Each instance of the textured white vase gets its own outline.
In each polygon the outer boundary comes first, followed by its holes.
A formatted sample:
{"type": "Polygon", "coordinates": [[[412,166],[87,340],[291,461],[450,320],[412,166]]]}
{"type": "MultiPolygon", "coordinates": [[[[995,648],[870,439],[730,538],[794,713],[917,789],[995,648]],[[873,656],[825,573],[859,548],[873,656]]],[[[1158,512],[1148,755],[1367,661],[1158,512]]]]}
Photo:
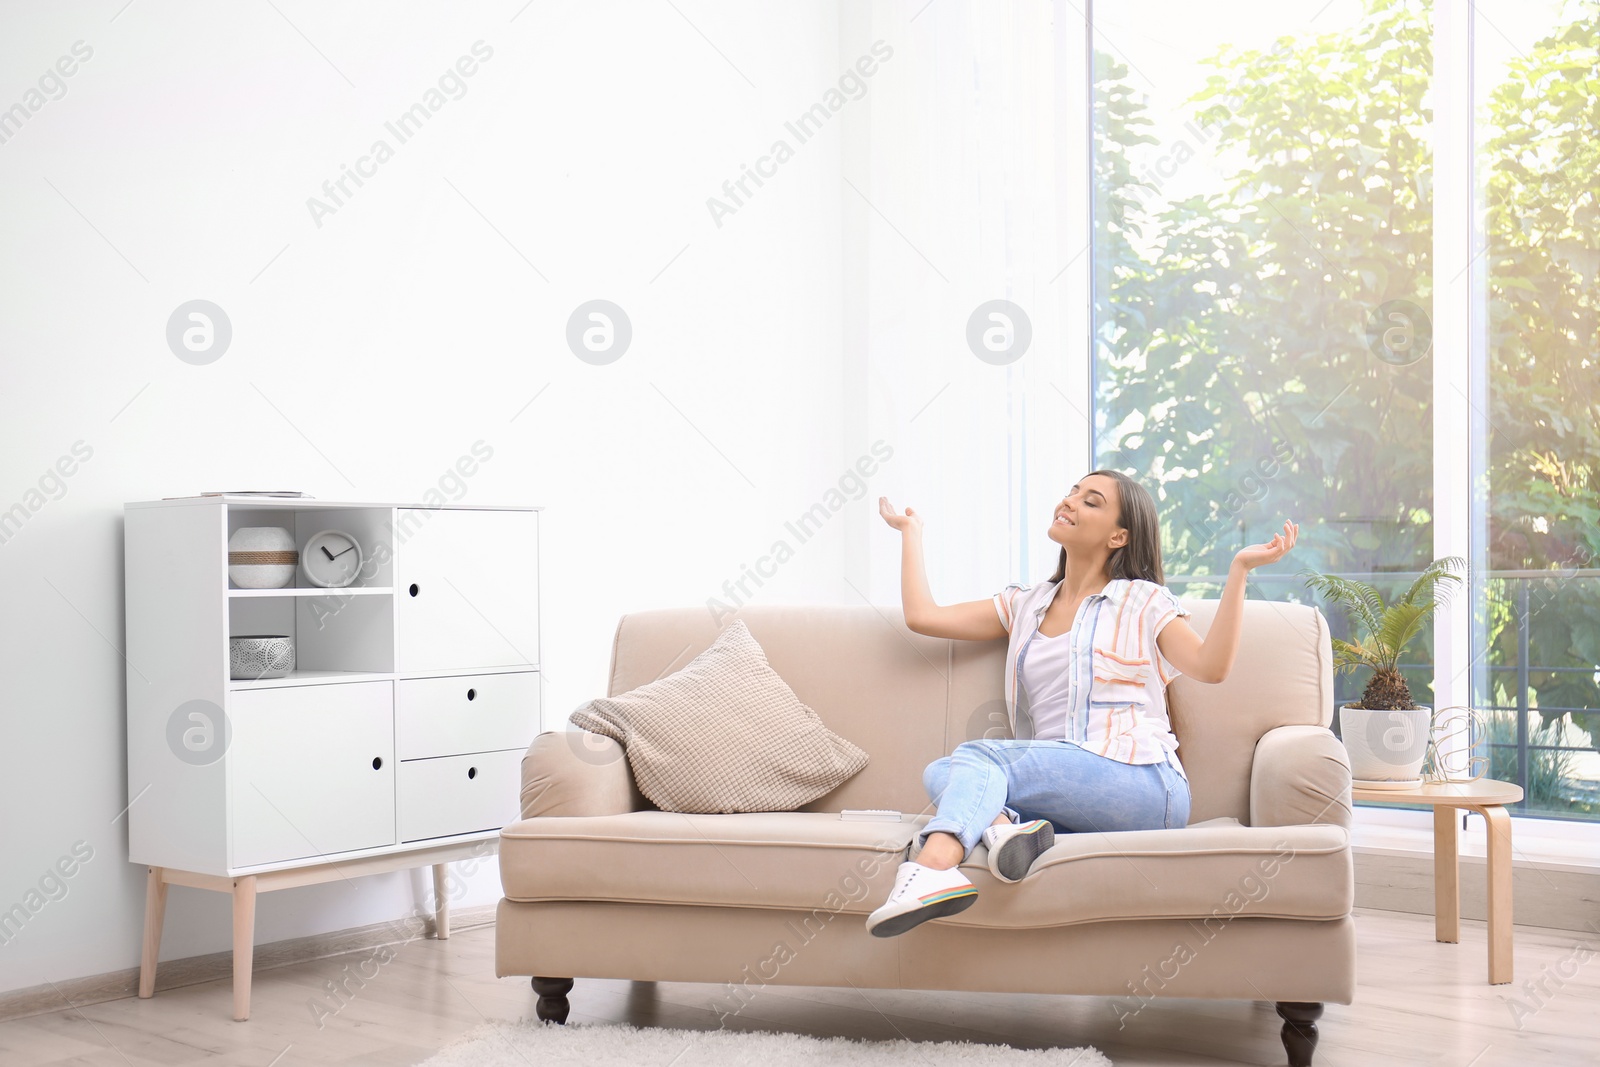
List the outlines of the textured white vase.
{"type": "Polygon", "coordinates": [[[293,670],[295,659],[292,639],[286,635],[238,635],[230,638],[230,678],[251,680],[282,677],[293,670]]]}
{"type": "Polygon", "coordinates": [[[1340,733],[1349,757],[1352,778],[1357,781],[1376,782],[1413,782],[1420,779],[1429,744],[1432,709],[1425,706],[1412,709],[1372,710],[1345,706],[1340,709],[1340,733]]]}
{"type": "Polygon", "coordinates": [[[297,569],[298,555],[293,534],[287,528],[272,526],[268,527],[242,527],[231,536],[228,543],[229,560],[228,575],[238,588],[278,588],[288,586],[293,580],[297,569]]]}

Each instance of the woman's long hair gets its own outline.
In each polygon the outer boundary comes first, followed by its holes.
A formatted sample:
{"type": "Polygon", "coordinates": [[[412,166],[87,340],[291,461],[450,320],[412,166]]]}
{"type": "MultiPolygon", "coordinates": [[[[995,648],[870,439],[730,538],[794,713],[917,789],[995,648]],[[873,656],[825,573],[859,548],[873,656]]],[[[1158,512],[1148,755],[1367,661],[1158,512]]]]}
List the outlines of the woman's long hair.
{"type": "MultiPolygon", "coordinates": [[[[1110,477],[1116,482],[1119,493],[1119,513],[1116,524],[1129,532],[1127,544],[1112,550],[1106,564],[1109,579],[1147,580],[1164,586],[1164,576],[1156,505],[1149,493],[1143,487],[1123,473],[1112,470],[1097,470],[1089,473],[1110,477]]],[[[1065,577],[1067,554],[1064,546],[1060,552],[1058,566],[1050,581],[1059,582],[1065,577]]]]}

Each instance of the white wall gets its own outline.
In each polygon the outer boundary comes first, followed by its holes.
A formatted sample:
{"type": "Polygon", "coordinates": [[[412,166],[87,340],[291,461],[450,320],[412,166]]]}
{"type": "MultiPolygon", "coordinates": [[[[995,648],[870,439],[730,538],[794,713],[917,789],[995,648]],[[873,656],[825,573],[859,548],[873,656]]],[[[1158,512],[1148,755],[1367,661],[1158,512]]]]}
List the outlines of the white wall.
{"type": "MultiPolygon", "coordinates": [[[[23,900],[80,840],[94,855],[0,952],[0,992],[137,965],[143,870],[126,863],[121,509],[124,502],[217,489],[296,488],[327,499],[417,500],[480,438],[494,450],[460,500],[542,505],[547,728],[604,687],[612,630],[624,611],[702,603],[784,535],[783,523],[820,501],[871,443],[842,422],[840,129],[824,128],[718,228],[705,205],[838,78],[842,61],[837,6],[824,1],[770,5],[573,1],[463,5],[107,3],[0,5],[0,110],[23,105],[0,151],[0,510],[22,502],[27,518],[0,546],[0,715],[0,910],[23,900]],[[565,320],[579,303],[600,296],[623,306],[634,324],[632,347],[609,367],[580,362],[564,345],[565,320]],[[232,321],[231,347],[205,367],[180,361],[166,345],[166,320],[182,301],[213,300],[232,321]],[[480,40],[494,53],[406,144],[384,130],[480,40]],[[317,226],[306,202],[383,137],[395,154],[317,226]],[[44,475],[79,442],[93,454],[58,483],[44,475]],[[58,85],[46,74],[80,42],[93,53],[58,85]]],[[[261,942],[399,918],[423,898],[422,877],[399,874],[263,896],[257,924],[261,942]]],[[[883,474],[755,593],[762,601],[846,601],[844,531],[874,514],[883,474]]],[[[228,948],[227,900],[219,895],[173,889],[162,956],[170,959],[228,948]]],[[[472,879],[466,907],[499,897],[492,863],[472,879]]],[[[898,545],[878,538],[892,573],[898,545]]]]}

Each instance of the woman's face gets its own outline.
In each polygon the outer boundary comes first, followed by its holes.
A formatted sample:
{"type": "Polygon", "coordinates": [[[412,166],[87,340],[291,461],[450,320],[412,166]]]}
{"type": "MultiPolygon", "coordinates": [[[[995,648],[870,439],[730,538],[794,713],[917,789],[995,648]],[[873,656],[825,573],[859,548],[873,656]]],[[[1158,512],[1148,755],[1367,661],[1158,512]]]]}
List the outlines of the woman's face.
{"type": "Polygon", "coordinates": [[[1117,485],[1114,479],[1104,475],[1088,475],[1079,481],[1056,507],[1049,533],[1050,538],[1063,546],[1104,547],[1108,550],[1127,544],[1128,532],[1118,525],[1120,502],[1117,485]]]}

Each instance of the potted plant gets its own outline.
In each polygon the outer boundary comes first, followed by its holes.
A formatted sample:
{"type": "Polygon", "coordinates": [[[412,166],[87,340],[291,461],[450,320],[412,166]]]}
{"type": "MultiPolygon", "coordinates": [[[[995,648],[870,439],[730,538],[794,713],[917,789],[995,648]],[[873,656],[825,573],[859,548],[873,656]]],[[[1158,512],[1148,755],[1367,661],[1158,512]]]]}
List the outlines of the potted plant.
{"type": "Polygon", "coordinates": [[[1465,559],[1453,556],[1432,561],[1400,597],[1388,606],[1370,584],[1333,575],[1302,572],[1309,588],[1345,608],[1353,622],[1366,633],[1354,642],[1332,638],[1336,673],[1368,666],[1374,672],[1358,701],[1340,707],[1340,735],[1350,757],[1352,777],[1360,784],[1372,787],[1419,785],[1432,727],[1432,708],[1416,704],[1397,666],[1401,654],[1462,579],[1455,571],[1466,569],[1465,559]]]}

